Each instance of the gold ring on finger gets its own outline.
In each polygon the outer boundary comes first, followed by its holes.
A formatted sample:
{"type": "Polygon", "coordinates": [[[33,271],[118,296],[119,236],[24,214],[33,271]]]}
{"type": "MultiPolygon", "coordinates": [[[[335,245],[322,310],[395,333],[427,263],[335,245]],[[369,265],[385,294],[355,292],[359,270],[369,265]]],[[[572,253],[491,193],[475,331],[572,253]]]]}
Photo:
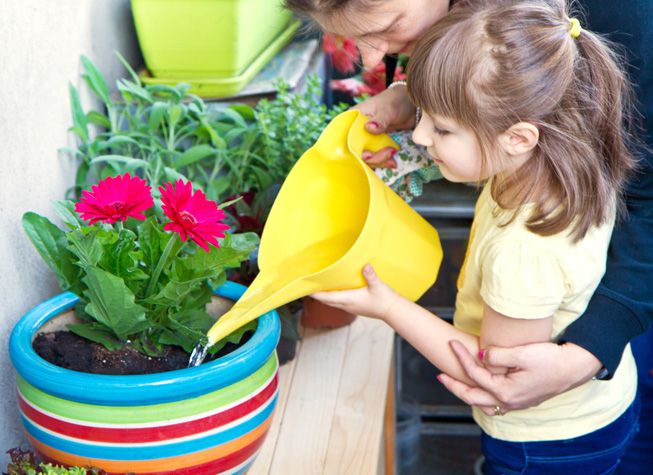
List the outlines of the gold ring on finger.
{"type": "Polygon", "coordinates": [[[501,408],[499,405],[495,405],[493,409],[493,412],[494,416],[501,416],[505,414],[505,413],[501,408]]]}

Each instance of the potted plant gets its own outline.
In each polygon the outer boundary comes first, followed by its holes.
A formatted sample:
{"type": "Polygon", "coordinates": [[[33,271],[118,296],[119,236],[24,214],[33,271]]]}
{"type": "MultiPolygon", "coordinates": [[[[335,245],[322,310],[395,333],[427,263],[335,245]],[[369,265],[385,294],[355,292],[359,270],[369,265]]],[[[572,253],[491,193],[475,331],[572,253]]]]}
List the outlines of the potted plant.
{"type": "Polygon", "coordinates": [[[225,213],[201,191],[182,180],[160,186],[158,197],[163,205],[159,209],[145,180],[126,174],[104,179],[83,194],[80,202],[57,202],[56,209],[67,228],[66,232],[35,213],[26,213],[23,222],[27,235],[55,274],[65,292],[35,307],[16,324],[10,339],[10,355],[17,372],[18,398],[22,420],[31,444],[46,462],[75,466],[92,466],[114,473],[219,473],[245,470],[251,464],[268,428],[276,401],[277,361],[274,350],[279,336],[279,323],[275,311],[262,316],[252,327],[242,329],[208,350],[215,355],[229,340],[240,345],[203,365],[149,374],[105,374],[128,373],[126,361],[133,358],[156,363],[171,358],[175,351],[185,350],[184,367],[190,351],[206,340],[205,333],[214,321],[209,314],[219,315],[244,292],[245,287],[225,280],[225,268],[238,266],[255,249],[258,239],[255,234],[229,235],[223,221],[225,213]],[[50,362],[66,351],[56,341],[64,328],[92,346],[94,374],[74,369],[82,358],[66,357],[62,367],[50,362]],[[222,298],[213,304],[211,296],[214,292],[222,298]]]}
{"type": "MultiPolygon", "coordinates": [[[[79,162],[75,187],[68,195],[77,198],[81,191],[107,175],[138,172],[156,189],[165,180],[188,179],[212,200],[221,201],[243,198],[226,208],[227,220],[233,231],[252,231],[261,235],[268,214],[280,185],[296,161],[317,139],[330,120],[345,109],[345,104],[328,109],[321,102],[322,84],[318,76],[309,76],[304,92],[294,94],[285,82],[278,80],[276,98],[269,100],[262,100],[254,107],[243,105],[215,108],[189,92],[188,85],[182,83],[170,86],[144,84],[126,61],[120,57],[129,74],[129,78],[120,79],[116,84],[119,95],[111,96],[103,73],[87,58],[82,56],[83,78],[91,93],[99,100],[104,108],[85,110],[81,103],[77,89],[70,87],[73,123],[71,129],[77,138],[77,147],[66,151],[79,162]]],[[[299,302],[278,308],[282,326],[281,344],[286,348],[279,355],[282,362],[292,358],[298,337],[297,315],[303,304],[299,302]]],[[[249,284],[258,272],[255,260],[245,260],[233,277],[240,283],[249,284]]]]}
{"type": "Polygon", "coordinates": [[[236,93],[256,75],[292,37],[299,26],[299,21],[291,22],[292,13],[281,6],[281,0],[132,0],[132,10],[138,39],[146,65],[153,78],[152,83],[175,83],[181,80],[191,83],[195,92],[205,96],[218,97],[236,93]]]}

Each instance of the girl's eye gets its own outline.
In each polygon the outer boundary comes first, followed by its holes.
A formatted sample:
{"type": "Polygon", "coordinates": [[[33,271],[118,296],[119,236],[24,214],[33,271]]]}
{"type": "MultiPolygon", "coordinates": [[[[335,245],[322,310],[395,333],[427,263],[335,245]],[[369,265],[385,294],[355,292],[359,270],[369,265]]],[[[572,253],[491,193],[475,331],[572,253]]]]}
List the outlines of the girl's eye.
{"type": "Polygon", "coordinates": [[[442,136],[447,135],[450,133],[449,131],[435,127],[434,128],[434,132],[437,134],[442,136]]]}

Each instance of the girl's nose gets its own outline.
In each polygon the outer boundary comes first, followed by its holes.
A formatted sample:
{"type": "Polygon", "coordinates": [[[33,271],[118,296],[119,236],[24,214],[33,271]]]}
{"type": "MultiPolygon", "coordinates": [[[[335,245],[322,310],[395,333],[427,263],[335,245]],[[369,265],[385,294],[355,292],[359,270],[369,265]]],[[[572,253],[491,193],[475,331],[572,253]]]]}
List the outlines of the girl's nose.
{"type": "Polygon", "coordinates": [[[357,44],[359,49],[363,66],[369,69],[374,67],[382,61],[388,49],[388,44],[384,41],[374,41],[372,42],[368,41],[364,42],[362,41],[357,44]]]}
{"type": "Polygon", "coordinates": [[[428,133],[427,128],[425,124],[424,115],[419,122],[415,127],[413,131],[412,138],[415,143],[423,146],[428,147],[432,145],[431,135],[428,133]]]}

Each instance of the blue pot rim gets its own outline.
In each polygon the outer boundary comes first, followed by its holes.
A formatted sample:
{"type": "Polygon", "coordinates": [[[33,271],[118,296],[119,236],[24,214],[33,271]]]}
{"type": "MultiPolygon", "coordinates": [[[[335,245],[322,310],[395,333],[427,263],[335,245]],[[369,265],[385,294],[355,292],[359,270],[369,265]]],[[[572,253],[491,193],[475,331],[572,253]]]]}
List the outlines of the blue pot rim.
{"type": "MultiPolygon", "coordinates": [[[[22,317],[15,326],[10,336],[9,347],[10,356],[17,373],[33,386],[49,394],[68,400],[89,404],[116,406],[133,406],[166,403],[192,398],[223,388],[243,379],[257,370],[273,355],[280,336],[280,323],[276,309],[259,316],[257,329],[248,342],[230,354],[196,367],[145,375],[103,375],[79,372],[59,367],[42,359],[32,348],[33,335],[49,320],[72,307],[79,301],[79,297],[71,292],[64,292],[36,306],[22,317]]],[[[215,295],[237,301],[246,290],[245,286],[232,282],[227,282],[215,290],[215,295]]]]}

